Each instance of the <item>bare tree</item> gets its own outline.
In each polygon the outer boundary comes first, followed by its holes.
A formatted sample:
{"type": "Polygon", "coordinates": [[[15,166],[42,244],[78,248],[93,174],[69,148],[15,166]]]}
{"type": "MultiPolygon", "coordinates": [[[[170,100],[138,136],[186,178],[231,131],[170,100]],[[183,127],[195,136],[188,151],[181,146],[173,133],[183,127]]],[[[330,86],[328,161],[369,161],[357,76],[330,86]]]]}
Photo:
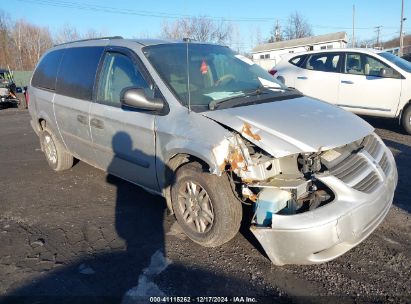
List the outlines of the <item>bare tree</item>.
{"type": "Polygon", "coordinates": [[[288,40],[306,37],[314,35],[313,34],[312,28],[311,26],[308,22],[300,13],[296,12],[289,16],[287,23],[287,26],[285,27],[284,34],[285,38],[288,40]]]}
{"type": "Polygon", "coordinates": [[[16,21],[11,20],[10,17],[0,10],[0,67],[5,68],[9,67],[14,70],[32,70],[44,52],[54,44],[61,43],[84,38],[93,38],[106,36],[104,32],[99,32],[91,28],[81,36],[76,28],[68,24],[64,25],[53,37],[47,27],[41,27],[30,23],[23,19],[16,21]]]}
{"type": "Polygon", "coordinates": [[[254,27],[252,27],[249,29],[250,35],[250,42],[252,46],[255,46],[263,43],[264,41],[262,37],[261,28],[258,26],[254,27]]]}
{"type": "Polygon", "coordinates": [[[271,35],[269,39],[268,40],[269,43],[274,42],[282,41],[283,39],[283,34],[281,28],[281,26],[278,20],[277,21],[271,32],[271,35]]]}
{"type": "Polygon", "coordinates": [[[52,42],[51,35],[48,28],[33,25],[24,20],[20,20],[15,22],[10,33],[13,43],[13,60],[10,60],[10,64],[14,69],[23,70],[32,70],[45,50],[46,50],[52,46],[52,42]]]}
{"type": "Polygon", "coordinates": [[[90,28],[85,32],[82,35],[77,29],[77,28],[70,24],[67,23],[63,25],[63,26],[58,32],[54,34],[53,39],[54,44],[59,44],[77,40],[85,39],[89,39],[103,37],[108,35],[106,31],[97,31],[96,29],[90,28]]]}
{"type": "Polygon", "coordinates": [[[201,17],[185,18],[179,19],[171,23],[165,22],[162,25],[161,36],[165,38],[177,40],[185,38],[190,38],[198,41],[207,42],[227,43],[230,40],[232,27],[229,23],[222,21],[218,22],[203,16],[199,16],[201,17]]]}
{"type": "Polygon", "coordinates": [[[62,26],[62,28],[54,35],[53,43],[58,44],[65,43],[71,41],[78,40],[80,39],[80,35],[77,29],[73,26],[67,23],[62,26]]]}
{"type": "Polygon", "coordinates": [[[232,32],[229,43],[228,45],[239,53],[242,51],[243,45],[242,37],[240,31],[240,30],[237,24],[233,24],[232,28],[232,32]]]}
{"type": "Polygon", "coordinates": [[[94,29],[90,28],[82,35],[80,39],[87,39],[98,38],[108,36],[108,35],[106,31],[98,31],[94,29]]]}
{"type": "Polygon", "coordinates": [[[11,64],[10,61],[10,55],[11,45],[12,41],[10,35],[10,19],[8,15],[3,11],[1,9],[0,14],[0,64],[0,68],[2,67],[6,67],[11,64]]]}
{"type": "MultiPolygon", "coordinates": [[[[398,37],[396,37],[384,42],[383,43],[383,47],[386,48],[390,48],[399,47],[400,43],[400,38],[398,37]]],[[[408,46],[411,45],[411,36],[410,34],[404,36],[404,46],[408,46]]]]}

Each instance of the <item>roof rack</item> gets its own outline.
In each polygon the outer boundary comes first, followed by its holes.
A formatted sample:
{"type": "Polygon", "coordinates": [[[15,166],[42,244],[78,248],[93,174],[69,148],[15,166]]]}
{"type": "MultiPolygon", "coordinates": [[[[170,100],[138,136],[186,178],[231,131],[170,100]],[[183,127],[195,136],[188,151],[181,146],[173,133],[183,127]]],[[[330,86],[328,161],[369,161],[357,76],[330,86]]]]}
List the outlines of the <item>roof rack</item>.
{"type": "Polygon", "coordinates": [[[58,46],[72,43],[79,42],[89,41],[98,40],[102,40],[119,39],[125,39],[121,36],[109,36],[105,37],[91,38],[78,40],[66,42],[59,44],[54,45],[54,46],[58,46]]]}

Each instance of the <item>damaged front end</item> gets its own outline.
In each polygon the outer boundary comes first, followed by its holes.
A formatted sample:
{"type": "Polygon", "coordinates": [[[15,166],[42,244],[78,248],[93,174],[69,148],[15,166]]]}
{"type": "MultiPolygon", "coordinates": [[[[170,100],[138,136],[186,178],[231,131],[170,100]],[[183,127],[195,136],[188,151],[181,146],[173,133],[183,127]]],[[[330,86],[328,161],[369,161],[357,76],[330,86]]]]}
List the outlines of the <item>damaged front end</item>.
{"type": "Polygon", "coordinates": [[[244,124],[241,134],[237,133],[227,140],[222,150],[215,149],[214,153],[219,155],[219,168],[223,171],[230,172],[234,182],[241,184],[240,197],[244,200],[248,200],[255,203],[255,216],[253,220],[253,224],[268,226],[271,222],[271,214],[280,214],[289,215],[312,210],[331,201],[333,197],[332,191],[315,178],[315,174],[323,172],[327,169],[321,164],[321,153],[296,154],[278,158],[273,157],[243,137],[251,137],[256,140],[260,140],[259,134],[253,134],[250,125],[244,124]]]}
{"type": "Polygon", "coordinates": [[[324,262],[334,259],[356,245],[368,236],[383,219],[389,208],[397,181],[397,174],[394,160],[391,153],[375,133],[346,145],[322,151],[293,154],[281,157],[273,157],[257,146],[260,136],[251,129],[250,125],[245,124],[240,132],[236,132],[221,145],[213,150],[220,170],[228,172],[236,188],[238,196],[242,201],[253,205],[254,215],[251,222],[251,231],[259,241],[273,263],[277,265],[292,264],[307,264],[324,262]]]}

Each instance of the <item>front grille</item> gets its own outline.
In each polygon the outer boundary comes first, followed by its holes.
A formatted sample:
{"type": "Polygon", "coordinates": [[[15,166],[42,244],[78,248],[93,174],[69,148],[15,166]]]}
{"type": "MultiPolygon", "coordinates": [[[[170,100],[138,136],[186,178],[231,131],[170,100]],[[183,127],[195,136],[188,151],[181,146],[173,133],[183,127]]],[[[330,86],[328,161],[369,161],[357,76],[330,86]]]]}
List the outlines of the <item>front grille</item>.
{"type": "Polygon", "coordinates": [[[379,165],[386,176],[389,174],[390,170],[390,166],[384,145],[377,138],[374,134],[372,134],[366,137],[365,137],[363,142],[364,150],[366,150],[375,160],[379,165]]]}
{"type": "Polygon", "coordinates": [[[330,169],[330,173],[352,188],[365,193],[372,193],[382,182],[389,173],[390,171],[390,163],[384,146],[378,138],[373,134],[372,134],[363,139],[362,145],[364,148],[357,153],[351,155],[330,169]],[[376,169],[373,163],[378,165],[382,170],[376,169]]]}
{"type": "Polygon", "coordinates": [[[353,187],[355,189],[362,192],[369,193],[373,192],[378,186],[380,184],[380,180],[378,176],[375,172],[372,172],[369,174],[361,181],[353,187]]]}
{"type": "Polygon", "coordinates": [[[365,150],[376,160],[380,152],[380,150],[383,150],[383,148],[377,139],[373,134],[370,135],[364,138],[362,145],[363,145],[365,150]]]}
{"type": "Polygon", "coordinates": [[[332,174],[341,180],[348,184],[364,171],[368,165],[366,160],[361,157],[357,154],[355,154],[350,156],[332,169],[332,174]]]}
{"type": "Polygon", "coordinates": [[[379,162],[380,167],[381,167],[385,174],[386,175],[388,175],[389,171],[389,164],[388,159],[386,155],[385,153],[379,162]]]}

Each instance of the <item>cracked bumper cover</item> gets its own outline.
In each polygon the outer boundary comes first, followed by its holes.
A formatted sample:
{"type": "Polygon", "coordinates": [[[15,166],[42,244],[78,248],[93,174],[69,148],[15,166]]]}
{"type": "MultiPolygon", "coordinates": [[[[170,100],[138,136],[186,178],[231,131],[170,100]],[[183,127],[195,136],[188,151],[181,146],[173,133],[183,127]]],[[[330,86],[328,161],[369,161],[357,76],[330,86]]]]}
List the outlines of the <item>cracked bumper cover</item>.
{"type": "Polygon", "coordinates": [[[317,177],[335,193],[335,201],[312,211],[294,215],[281,215],[273,214],[271,228],[251,226],[251,230],[262,246],[270,259],[275,265],[294,264],[311,264],[327,262],[343,254],[360,243],[372,233],[384,219],[391,206],[397,182],[398,176],[393,155],[389,153],[391,168],[390,172],[381,185],[371,194],[359,192],[349,187],[337,178],[333,176],[317,177]]]}

